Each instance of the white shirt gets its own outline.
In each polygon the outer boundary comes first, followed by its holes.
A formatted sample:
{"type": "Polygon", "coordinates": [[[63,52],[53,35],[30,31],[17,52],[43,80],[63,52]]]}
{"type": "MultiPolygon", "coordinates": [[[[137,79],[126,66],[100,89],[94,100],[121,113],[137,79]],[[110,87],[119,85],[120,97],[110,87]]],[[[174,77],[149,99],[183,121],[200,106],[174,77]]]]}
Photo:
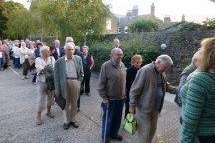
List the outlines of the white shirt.
{"type": "Polygon", "coordinates": [[[16,46],[15,46],[12,48],[13,52],[14,58],[20,58],[21,55],[20,48],[19,48],[16,46]]]}
{"type": "Polygon", "coordinates": [[[59,47],[55,49],[57,49],[58,58],[59,56],[60,58],[60,48],[59,47]]]}
{"type": "Polygon", "coordinates": [[[20,63],[23,64],[25,60],[26,59],[30,56],[28,55],[32,55],[31,54],[30,48],[29,50],[27,47],[21,47],[20,50],[21,55],[20,56],[20,63]]]}
{"type": "Polygon", "coordinates": [[[0,58],[3,58],[3,52],[0,52],[0,58]]]}
{"type": "Polygon", "coordinates": [[[41,57],[36,58],[35,63],[35,65],[37,73],[38,76],[37,81],[44,82],[45,82],[45,77],[42,73],[41,75],[41,71],[46,67],[44,66],[51,64],[54,68],[55,61],[54,57],[50,56],[47,61],[47,62],[41,57]]]}

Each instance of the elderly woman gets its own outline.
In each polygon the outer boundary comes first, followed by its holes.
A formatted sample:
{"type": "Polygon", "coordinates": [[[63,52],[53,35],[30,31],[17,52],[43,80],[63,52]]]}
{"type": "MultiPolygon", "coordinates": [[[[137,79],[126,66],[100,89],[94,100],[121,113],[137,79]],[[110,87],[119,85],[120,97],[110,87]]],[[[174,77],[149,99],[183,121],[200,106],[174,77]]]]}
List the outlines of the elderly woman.
{"type": "Polygon", "coordinates": [[[45,71],[48,66],[50,66],[54,67],[55,61],[54,57],[51,57],[50,54],[49,47],[45,46],[44,46],[40,49],[41,55],[40,53],[41,57],[36,58],[35,65],[37,73],[37,80],[39,84],[38,86],[39,88],[39,101],[36,124],[39,125],[43,124],[42,123],[41,116],[42,111],[45,109],[45,105],[47,108],[47,113],[46,115],[51,118],[55,118],[54,117],[51,113],[51,105],[52,105],[54,100],[53,96],[53,92],[49,90],[48,90],[46,82],[45,71]]]}
{"type": "Polygon", "coordinates": [[[136,76],[138,70],[141,68],[142,62],[143,61],[141,55],[134,55],[131,59],[131,67],[127,69],[126,80],[126,94],[125,109],[125,118],[129,112],[129,100],[130,102],[129,94],[131,86],[136,76]]]}
{"type": "Polygon", "coordinates": [[[194,75],[188,83],[186,83],[187,90],[186,94],[182,96],[182,116],[183,120],[182,129],[181,143],[192,143],[195,141],[195,137],[199,138],[199,143],[215,143],[215,87],[215,38],[207,38],[201,42],[201,47],[199,52],[201,56],[199,58],[199,72],[194,75]]]}

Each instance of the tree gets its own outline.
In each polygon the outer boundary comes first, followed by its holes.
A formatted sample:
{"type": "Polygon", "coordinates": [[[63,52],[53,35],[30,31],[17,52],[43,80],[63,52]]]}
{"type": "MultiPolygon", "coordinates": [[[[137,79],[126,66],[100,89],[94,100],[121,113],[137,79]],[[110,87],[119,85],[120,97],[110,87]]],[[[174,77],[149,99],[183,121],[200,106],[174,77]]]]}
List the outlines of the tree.
{"type": "Polygon", "coordinates": [[[205,27],[206,25],[207,29],[215,29],[215,18],[213,19],[207,19],[207,20],[203,22],[203,23],[205,27]]]}
{"type": "Polygon", "coordinates": [[[129,31],[132,32],[150,32],[158,30],[158,23],[154,21],[150,20],[146,20],[143,19],[139,20],[138,20],[133,23],[129,25],[129,31]]]}
{"type": "Polygon", "coordinates": [[[106,22],[106,19],[109,15],[109,9],[103,4],[102,0],[60,0],[62,1],[56,0],[34,0],[32,3],[30,10],[33,17],[40,27],[38,33],[43,33],[40,35],[46,36],[51,34],[52,35],[56,35],[63,39],[67,36],[73,36],[77,43],[78,42],[83,42],[84,39],[86,35],[86,33],[101,34],[104,30],[106,22]],[[42,26],[42,31],[41,29],[42,26]]]}
{"type": "Polygon", "coordinates": [[[12,39],[23,39],[27,37],[32,33],[35,31],[35,26],[32,18],[31,15],[28,10],[24,8],[25,9],[17,9],[12,12],[8,17],[6,33],[7,36],[12,39]]]}
{"type": "Polygon", "coordinates": [[[0,34],[1,34],[3,38],[18,38],[28,36],[29,30],[26,30],[27,27],[30,26],[29,23],[27,23],[29,19],[28,11],[27,10],[22,4],[10,1],[6,2],[0,3],[0,34]]]}

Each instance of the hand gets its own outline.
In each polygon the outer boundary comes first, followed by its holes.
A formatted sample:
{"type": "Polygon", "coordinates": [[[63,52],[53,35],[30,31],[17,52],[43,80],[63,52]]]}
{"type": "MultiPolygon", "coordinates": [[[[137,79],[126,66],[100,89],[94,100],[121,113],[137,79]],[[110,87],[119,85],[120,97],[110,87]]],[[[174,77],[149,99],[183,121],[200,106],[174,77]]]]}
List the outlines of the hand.
{"type": "Polygon", "coordinates": [[[132,106],[130,106],[129,111],[131,114],[135,114],[135,108],[132,106]]]}
{"type": "Polygon", "coordinates": [[[103,103],[109,103],[108,99],[103,99],[103,103]]]}

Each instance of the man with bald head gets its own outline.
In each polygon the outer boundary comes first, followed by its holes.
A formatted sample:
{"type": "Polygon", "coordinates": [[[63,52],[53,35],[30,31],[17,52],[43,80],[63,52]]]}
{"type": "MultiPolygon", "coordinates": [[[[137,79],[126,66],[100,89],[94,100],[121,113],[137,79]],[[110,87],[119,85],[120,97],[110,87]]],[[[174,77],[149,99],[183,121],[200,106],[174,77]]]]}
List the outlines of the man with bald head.
{"type": "Polygon", "coordinates": [[[77,128],[79,127],[77,123],[76,122],[75,117],[77,113],[77,102],[79,94],[80,89],[80,85],[83,78],[83,71],[82,60],[80,56],[74,55],[75,49],[75,44],[72,42],[68,42],[70,43],[66,43],[65,48],[65,56],[64,56],[57,60],[55,64],[55,71],[54,75],[55,79],[55,92],[57,97],[62,96],[66,101],[65,109],[63,109],[64,119],[64,124],[63,126],[64,130],[68,130],[70,126],[74,126],[72,127],[77,128]]]}
{"type": "Polygon", "coordinates": [[[99,82],[98,90],[99,94],[103,100],[101,106],[103,110],[102,127],[102,142],[105,143],[109,143],[111,139],[112,140],[122,141],[123,138],[118,133],[120,127],[122,115],[123,107],[125,96],[125,90],[126,74],[126,70],[124,65],[122,61],[123,55],[123,51],[119,48],[113,48],[111,52],[111,59],[103,64],[101,68],[99,82]]]}

